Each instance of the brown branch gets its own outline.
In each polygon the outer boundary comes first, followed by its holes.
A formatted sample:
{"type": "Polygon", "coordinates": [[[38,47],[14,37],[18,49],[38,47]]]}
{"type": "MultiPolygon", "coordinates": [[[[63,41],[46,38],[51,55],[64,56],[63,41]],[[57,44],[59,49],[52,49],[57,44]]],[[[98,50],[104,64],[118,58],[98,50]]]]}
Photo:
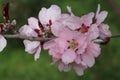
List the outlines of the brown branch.
{"type": "Polygon", "coordinates": [[[34,41],[39,41],[44,42],[52,39],[54,38],[45,38],[33,37],[29,37],[18,34],[11,35],[7,34],[2,36],[5,36],[3,37],[9,38],[13,38],[24,39],[34,41]]]}
{"type": "MultiPolygon", "coordinates": [[[[24,39],[34,41],[38,41],[45,42],[50,40],[56,37],[49,38],[45,38],[33,37],[28,37],[18,34],[11,35],[7,34],[2,36],[5,36],[3,37],[9,38],[13,38],[24,39]]],[[[95,40],[94,41],[94,42],[99,43],[103,43],[105,41],[101,39],[97,39],[95,40]]],[[[112,38],[116,38],[120,37],[120,34],[115,34],[110,37],[112,38]]]]}

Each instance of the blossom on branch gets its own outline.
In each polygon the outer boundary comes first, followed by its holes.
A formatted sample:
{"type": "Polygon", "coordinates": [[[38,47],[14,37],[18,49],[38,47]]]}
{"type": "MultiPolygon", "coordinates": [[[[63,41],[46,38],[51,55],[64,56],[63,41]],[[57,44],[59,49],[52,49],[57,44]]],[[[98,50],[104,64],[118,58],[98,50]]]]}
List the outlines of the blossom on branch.
{"type": "Polygon", "coordinates": [[[95,23],[93,18],[95,17],[95,16],[93,12],[90,13],[86,15],[84,15],[80,17],[76,16],[71,12],[71,8],[68,7],[68,11],[72,14],[63,13],[60,19],[55,22],[52,26],[52,34],[58,38],[56,38],[54,39],[44,43],[43,48],[46,50],[48,50],[49,55],[52,56],[53,64],[55,63],[59,63],[59,70],[67,72],[73,68],[76,72],[79,75],[83,75],[84,69],[88,68],[86,67],[91,67],[93,66],[95,62],[95,58],[99,56],[100,52],[100,49],[99,44],[95,43],[94,40],[97,39],[101,39],[106,38],[112,36],[109,34],[111,34],[109,30],[109,26],[102,23],[106,17],[107,16],[107,12],[103,12],[99,13],[99,9],[100,7],[98,4],[98,10],[96,14],[96,21],[95,23]],[[105,16],[102,16],[103,15],[105,16]]]}
{"type": "MultiPolygon", "coordinates": [[[[38,15],[38,19],[33,17],[30,17],[28,20],[28,24],[23,25],[19,30],[16,36],[15,34],[14,37],[21,38],[25,40],[23,41],[25,48],[26,49],[24,50],[30,54],[34,54],[34,58],[35,62],[38,58],[39,60],[40,54],[42,49],[47,50],[49,55],[52,57],[52,64],[58,63],[58,69],[61,71],[69,72],[71,69],[74,69],[76,73],[80,76],[84,74],[84,70],[87,68],[92,67],[95,63],[95,59],[100,55],[101,51],[100,46],[96,41],[104,41],[108,42],[108,40],[112,35],[109,29],[109,25],[108,25],[104,23],[103,22],[107,16],[108,12],[106,11],[101,11],[100,13],[100,5],[98,5],[98,8],[96,13],[92,12],[89,13],[80,17],[73,14],[71,7],[67,6],[68,13],[62,13],[60,7],[56,5],[51,5],[50,8],[42,8],[39,13],[38,15]],[[45,40],[43,39],[48,39],[50,40],[45,40]]],[[[0,53],[6,46],[7,42],[3,35],[2,35],[4,31],[11,30],[14,32],[14,25],[13,25],[15,22],[10,23],[9,17],[6,15],[9,13],[6,13],[5,16],[8,17],[6,22],[6,24],[0,24],[0,53]]],[[[8,4],[5,8],[5,11],[8,10],[8,4]]]]}
{"type": "MultiPolygon", "coordinates": [[[[42,33],[40,28],[38,24],[38,20],[36,18],[32,17],[28,19],[28,24],[30,25],[26,25],[22,26],[19,30],[20,35],[28,37],[42,37],[42,33]]],[[[23,42],[25,46],[25,51],[29,53],[29,54],[33,54],[34,52],[34,57],[35,61],[39,58],[41,50],[41,45],[40,41],[36,41],[24,40],[23,42]]]]}

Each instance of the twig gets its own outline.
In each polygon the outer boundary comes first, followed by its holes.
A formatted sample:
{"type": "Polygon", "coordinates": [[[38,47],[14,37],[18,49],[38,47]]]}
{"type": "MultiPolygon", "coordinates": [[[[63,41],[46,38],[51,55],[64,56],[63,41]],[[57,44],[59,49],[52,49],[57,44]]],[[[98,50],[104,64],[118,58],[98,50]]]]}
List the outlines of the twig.
{"type": "Polygon", "coordinates": [[[4,36],[4,37],[9,38],[16,38],[29,40],[34,41],[39,41],[44,42],[52,39],[54,38],[45,38],[33,37],[29,37],[18,34],[11,35],[7,34],[5,35],[4,36]]]}
{"type": "MultiPolygon", "coordinates": [[[[5,36],[3,37],[10,38],[16,38],[29,40],[34,41],[39,41],[43,42],[48,41],[56,37],[49,38],[45,38],[33,37],[28,37],[18,34],[11,35],[7,34],[2,36],[5,36]]],[[[105,42],[101,39],[97,39],[95,40],[94,41],[94,42],[99,43],[105,42]]],[[[112,38],[116,38],[120,37],[120,34],[115,34],[110,37],[112,38]]]]}

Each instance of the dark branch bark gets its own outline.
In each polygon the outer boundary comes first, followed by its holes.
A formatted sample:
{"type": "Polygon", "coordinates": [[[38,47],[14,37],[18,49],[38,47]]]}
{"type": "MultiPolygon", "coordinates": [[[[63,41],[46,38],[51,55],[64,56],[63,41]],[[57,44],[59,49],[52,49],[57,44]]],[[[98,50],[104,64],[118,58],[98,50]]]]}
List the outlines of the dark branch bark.
{"type": "Polygon", "coordinates": [[[44,42],[52,39],[54,38],[44,38],[34,37],[30,37],[24,36],[17,34],[11,35],[7,34],[2,36],[5,36],[3,37],[10,38],[16,38],[29,40],[34,41],[39,41],[44,42]]]}
{"type": "MultiPolygon", "coordinates": [[[[15,38],[29,40],[34,41],[38,41],[45,42],[50,40],[56,37],[50,38],[45,38],[33,37],[28,37],[17,34],[11,35],[7,34],[2,36],[5,36],[3,37],[10,38],[15,38]]],[[[101,39],[97,39],[95,40],[94,41],[94,42],[99,43],[105,42],[101,39]]],[[[110,37],[112,38],[116,38],[120,37],[120,34],[115,34],[110,37]]]]}

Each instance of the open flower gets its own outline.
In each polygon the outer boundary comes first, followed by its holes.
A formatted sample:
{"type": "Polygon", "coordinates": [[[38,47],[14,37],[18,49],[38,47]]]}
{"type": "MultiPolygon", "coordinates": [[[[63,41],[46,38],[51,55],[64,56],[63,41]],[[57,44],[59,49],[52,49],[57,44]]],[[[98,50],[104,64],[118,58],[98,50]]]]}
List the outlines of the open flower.
{"type": "Polygon", "coordinates": [[[47,42],[43,45],[44,49],[47,49],[49,51],[49,55],[51,55],[53,60],[53,63],[59,62],[59,69],[60,71],[64,71],[66,72],[73,68],[74,70],[75,68],[75,70],[78,75],[82,75],[85,68],[90,67],[92,67],[94,65],[95,61],[95,57],[97,57],[100,53],[100,49],[98,45],[90,40],[89,40],[87,36],[80,33],[81,32],[72,31],[67,27],[62,31],[61,32],[57,37],[59,38],[56,38],[47,42]]]}
{"type": "Polygon", "coordinates": [[[39,41],[33,41],[25,40],[23,41],[25,46],[25,51],[29,53],[30,54],[35,54],[34,57],[35,61],[39,58],[41,50],[41,45],[39,41]]]}
{"type": "MultiPolygon", "coordinates": [[[[28,19],[28,21],[29,25],[25,25],[20,28],[19,31],[19,32],[21,36],[32,37],[42,37],[42,32],[38,24],[38,20],[36,18],[32,17],[28,19]]],[[[36,41],[24,40],[23,42],[25,46],[25,51],[31,54],[35,53],[33,54],[35,54],[34,59],[37,60],[39,58],[41,50],[41,45],[40,41],[36,41]]]]}

